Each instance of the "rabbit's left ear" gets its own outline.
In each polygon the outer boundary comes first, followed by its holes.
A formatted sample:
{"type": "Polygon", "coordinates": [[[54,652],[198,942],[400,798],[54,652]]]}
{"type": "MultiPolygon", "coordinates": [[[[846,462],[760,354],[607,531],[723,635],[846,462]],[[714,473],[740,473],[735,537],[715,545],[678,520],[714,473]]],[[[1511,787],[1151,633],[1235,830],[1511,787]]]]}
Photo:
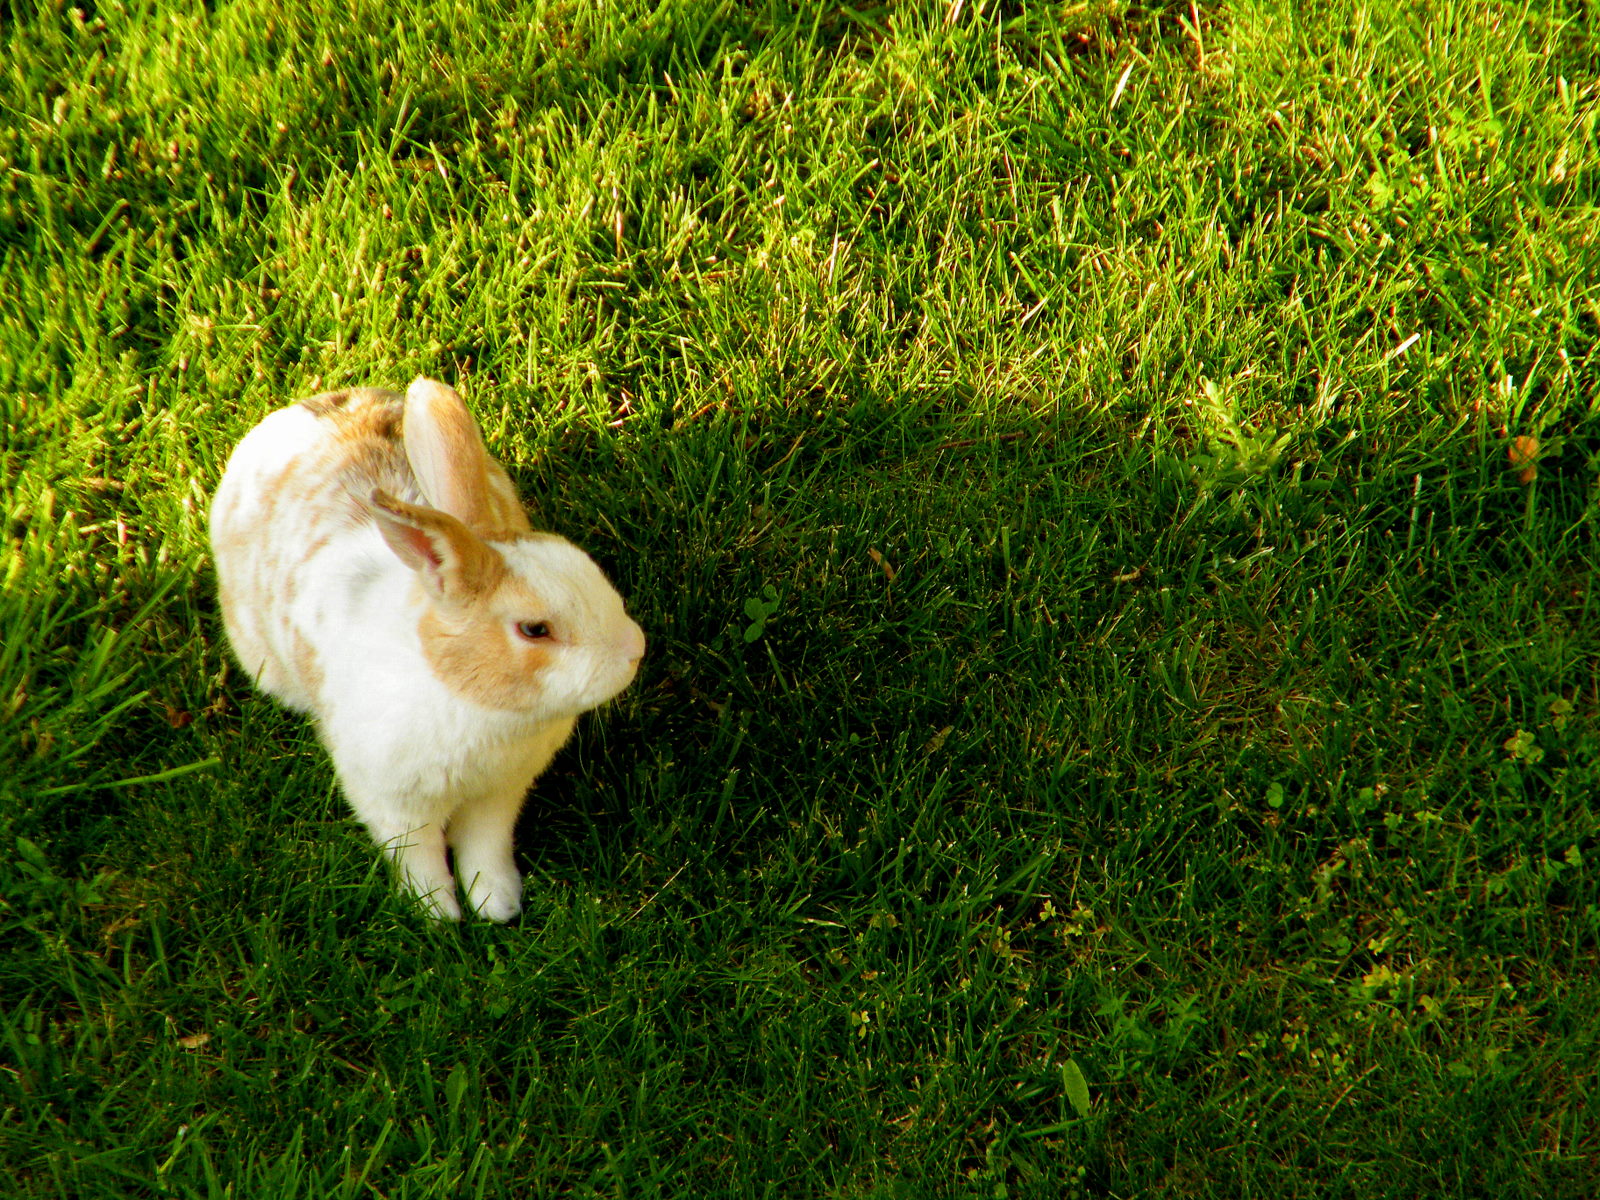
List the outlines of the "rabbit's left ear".
{"type": "Polygon", "coordinates": [[[432,597],[449,604],[467,604],[492,592],[506,573],[505,560],[452,514],[400,500],[379,488],[372,490],[370,504],[382,536],[401,561],[419,573],[432,597]]]}
{"type": "Polygon", "coordinates": [[[430,505],[457,518],[485,539],[511,538],[531,532],[527,516],[503,468],[488,453],[479,428],[458,392],[446,385],[419,376],[407,390],[404,409],[403,441],[410,467],[430,505]]]}

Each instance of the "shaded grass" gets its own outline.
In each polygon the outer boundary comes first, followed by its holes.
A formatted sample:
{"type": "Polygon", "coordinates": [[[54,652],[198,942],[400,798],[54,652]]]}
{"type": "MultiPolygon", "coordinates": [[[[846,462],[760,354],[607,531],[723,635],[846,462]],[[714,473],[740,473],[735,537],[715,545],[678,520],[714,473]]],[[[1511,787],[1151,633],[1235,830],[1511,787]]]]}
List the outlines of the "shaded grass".
{"type": "Polygon", "coordinates": [[[1450,6],[1383,15],[1339,5],[1134,8],[791,10],[783,6],[204,8],[153,3],[85,16],[43,5],[18,17],[0,100],[0,401],[10,557],[0,607],[4,941],[3,1159],[20,1195],[1315,1195],[1585,1195],[1595,1190],[1595,638],[1596,50],[1579,8],[1450,6]],[[392,896],[307,729],[249,693],[221,646],[203,546],[204,501],[236,436],[285,397],[421,372],[459,379],[531,504],[608,567],[653,640],[641,683],[591,721],[533,795],[522,829],[528,912],[516,928],[431,929],[392,896]],[[1546,455],[1532,484],[1506,468],[1506,437],[1537,436],[1546,455]],[[1068,1060],[1090,1081],[1087,1114],[1069,1100],[1068,1060]],[[752,637],[748,599],[776,603],[752,637]]]}

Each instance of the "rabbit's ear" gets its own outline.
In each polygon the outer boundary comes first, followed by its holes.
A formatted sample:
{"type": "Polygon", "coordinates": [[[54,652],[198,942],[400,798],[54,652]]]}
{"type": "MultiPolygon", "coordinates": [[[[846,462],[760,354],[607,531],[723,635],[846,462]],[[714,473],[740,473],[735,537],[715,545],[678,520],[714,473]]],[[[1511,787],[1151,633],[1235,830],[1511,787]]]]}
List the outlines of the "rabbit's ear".
{"type": "Polygon", "coordinates": [[[405,397],[403,439],[408,462],[425,497],[435,508],[454,517],[481,536],[494,539],[528,532],[528,520],[502,468],[489,455],[477,425],[458,392],[446,385],[419,376],[409,387],[405,397]]]}
{"type": "Polygon", "coordinates": [[[450,604],[466,604],[492,593],[507,571],[502,557],[451,514],[400,500],[379,488],[372,491],[369,502],[383,538],[401,560],[419,574],[432,597],[450,604]]]}

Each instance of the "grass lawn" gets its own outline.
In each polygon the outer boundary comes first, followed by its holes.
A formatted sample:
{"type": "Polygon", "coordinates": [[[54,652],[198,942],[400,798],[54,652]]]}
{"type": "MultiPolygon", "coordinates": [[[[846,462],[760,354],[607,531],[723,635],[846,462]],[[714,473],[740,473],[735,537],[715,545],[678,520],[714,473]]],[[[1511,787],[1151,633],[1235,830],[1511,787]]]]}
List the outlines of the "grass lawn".
{"type": "Polygon", "coordinates": [[[0,496],[7,535],[0,623],[0,1194],[33,1197],[1396,1197],[1600,1196],[1600,12],[1591,0],[1091,4],[478,0],[19,2],[0,33],[0,496]],[[224,645],[204,533],[207,500],[229,448],[266,410],[344,384],[402,385],[421,372],[458,384],[541,521],[587,548],[612,574],[653,647],[633,689],[591,718],[531,796],[519,833],[528,911],[512,926],[433,927],[396,895],[307,726],[252,692],[224,645]]]}

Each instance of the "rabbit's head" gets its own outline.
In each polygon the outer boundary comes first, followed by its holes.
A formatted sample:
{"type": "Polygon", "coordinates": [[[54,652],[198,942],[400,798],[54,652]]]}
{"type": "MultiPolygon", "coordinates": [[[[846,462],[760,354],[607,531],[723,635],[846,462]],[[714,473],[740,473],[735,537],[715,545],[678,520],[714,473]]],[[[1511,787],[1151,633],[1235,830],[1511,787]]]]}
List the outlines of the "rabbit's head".
{"type": "Polygon", "coordinates": [[[488,708],[524,713],[541,721],[576,715],[612,699],[632,681],[645,648],[644,634],[626,612],[622,599],[590,557],[567,541],[552,534],[527,533],[506,541],[488,542],[451,514],[376,491],[371,496],[372,511],[389,546],[416,574],[428,601],[419,629],[423,650],[435,674],[454,691],[488,708]]]}
{"type": "Polygon", "coordinates": [[[403,446],[426,504],[410,504],[378,489],[370,495],[371,510],[389,547],[415,571],[429,602],[419,628],[423,649],[435,674],[455,692],[490,708],[524,713],[541,720],[574,716],[609,700],[630,684],[646,646],[642,630],[626,614],[622,600],[598,566],[582,551],[557,535],[533,532],[506,472],[488,454],[477,425],[454,389],[420,378],[409,387],[404,405],[403,446]]]}

